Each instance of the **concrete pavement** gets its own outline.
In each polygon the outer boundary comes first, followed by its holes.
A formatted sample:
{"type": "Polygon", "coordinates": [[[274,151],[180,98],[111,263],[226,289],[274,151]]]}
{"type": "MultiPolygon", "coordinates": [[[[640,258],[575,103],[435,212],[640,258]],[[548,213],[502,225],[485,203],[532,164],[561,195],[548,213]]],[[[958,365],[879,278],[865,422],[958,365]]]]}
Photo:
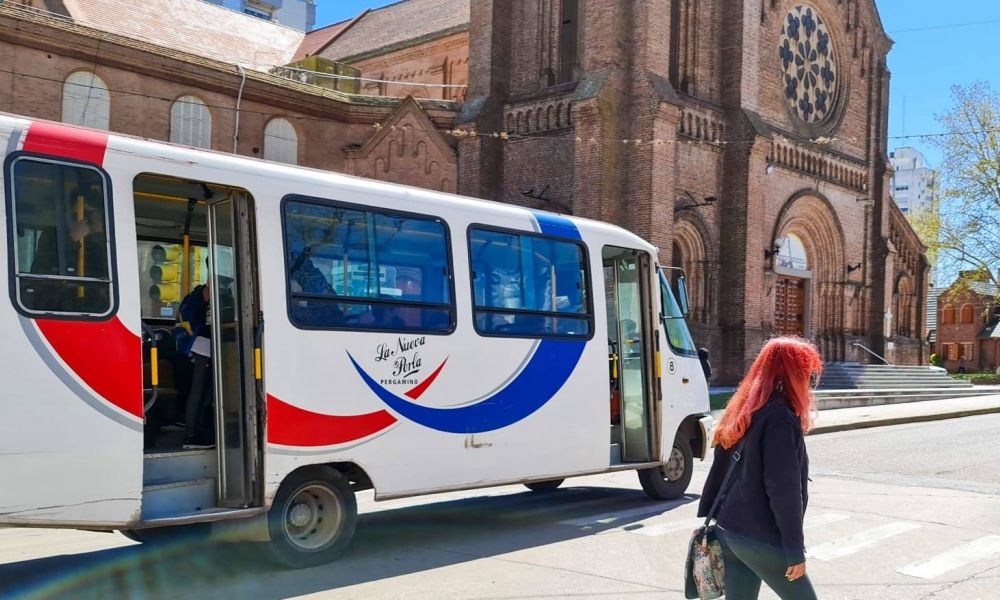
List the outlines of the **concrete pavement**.
{"type": "MultiPolygon", "coordinates": [[[[1000,413],[1000,394],[996,395],[913,402],[851,408],[823,410],[819,411],[812,435],[857,429],[957,418],[982,414],[1000,413]]],[[[723,411],[719,410],[712,413],[717,420],[723,411]]]]}

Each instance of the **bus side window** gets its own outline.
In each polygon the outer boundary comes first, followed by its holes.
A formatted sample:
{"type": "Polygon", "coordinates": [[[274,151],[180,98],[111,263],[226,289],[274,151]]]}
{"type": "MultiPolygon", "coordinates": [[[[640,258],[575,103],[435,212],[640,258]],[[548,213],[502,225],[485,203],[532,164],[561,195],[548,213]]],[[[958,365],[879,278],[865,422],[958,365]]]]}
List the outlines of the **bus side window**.
{"type": "Polygon", "coordinates": [[[104,173],[95,167],[51,161],[27,156],[19,156],[10,162],[11,204],[8,208],[13,225],[12,252],[15,258],[11,296],[17,310],[30,317],[50,315],[71,316],[83,319],[104,319],[114,313],[116,307],[111,246],[112,235],[108,209],[109,183],[104,173]]]}
{"type": "Polygon", "coordinates": [[[535,234],[525,234],[474,227],[469,234],[474,286],[475,325],[478,332],[485,335],[524,337],[590,337],[592,316],[586,296],[586,263],[584,249],[580,244],[535,234]]]}
{"type": "Polygon", "coordinates": [[[429,216],[402,213],[290,195],[284,202],[284,226],[287,272],[289,283],[289,315],[294,325],[304,328],[325,329],[376,330],[406,332],[449,333],[455,323],[447,226],[442,220],[429,216]]]}

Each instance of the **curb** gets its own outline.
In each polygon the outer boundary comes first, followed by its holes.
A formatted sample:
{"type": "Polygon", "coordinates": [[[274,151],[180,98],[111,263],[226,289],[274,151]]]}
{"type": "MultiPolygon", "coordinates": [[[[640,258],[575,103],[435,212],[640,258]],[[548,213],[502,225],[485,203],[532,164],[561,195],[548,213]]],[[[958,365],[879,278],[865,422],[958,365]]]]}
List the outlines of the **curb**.
{"type": "Polygon", "coordinates": [[[850,422],[825,426],[817,426],[808,435],[815,435],[844,431],[912,423],[925,422],[958,418],[996,413],[1000,413],[1000,406],[987,407],[970,409],[949,412],[886,418],[850,422]]]}

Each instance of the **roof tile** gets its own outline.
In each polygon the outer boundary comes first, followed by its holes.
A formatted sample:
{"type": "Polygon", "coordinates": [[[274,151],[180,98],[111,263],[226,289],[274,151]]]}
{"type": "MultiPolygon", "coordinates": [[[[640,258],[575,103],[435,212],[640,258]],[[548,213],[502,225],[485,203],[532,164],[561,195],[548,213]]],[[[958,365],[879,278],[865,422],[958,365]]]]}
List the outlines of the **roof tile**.
{"type": "Polygon", "coordinates": [[[134,2],[123,0],[63,0],[63,4],[74,21],[82,25],[229,63],[252,67],[263,67],[290,63],[305,36],[304,32],[198,0],[145,0],[134,2]]]}
{"type": "Polygon", "coordinates": [[[335,41],[318,54],[324,58],[336,60],[363,54],[410,40],[469,25],[470,19],[470,0],[403,0],[394,4],[370,11],[335,41]]]}

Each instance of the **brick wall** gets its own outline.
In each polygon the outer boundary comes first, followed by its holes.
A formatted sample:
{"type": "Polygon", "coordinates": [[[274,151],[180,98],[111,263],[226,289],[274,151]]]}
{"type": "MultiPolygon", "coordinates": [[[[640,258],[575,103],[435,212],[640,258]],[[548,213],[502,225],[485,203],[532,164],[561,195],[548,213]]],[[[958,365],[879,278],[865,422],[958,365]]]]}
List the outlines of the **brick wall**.
{"type": "Polygon", "coordinates": [[[432,87],[414,84],[418,83],[463,86],[469,83],[469,32],[460,32],[426,42],[414,44],[403,49],[371,57],[346,61],[350,65],[360,69],[362,78],[399,82],[390,84],[371,82],[362,82],[361,93],[367,95],[426,98],[456,101],[463,101],[466,97],[466,89],[459,87],[432,87]]]}
{"type": "Polygon", "coordinates": [[[972,357],[966,352],[964,357],[967,370],[983,370],[996,366],[995,341],[991,339],[980,340],[979,336],[986,326],[996,306],[995,299],[987,296],[982,296],[970,290],[964,289],[959,285],[947,291],[939,297],[938,306],[936,350],[944,362],[943,366],[952,372],[958,368],[959,361],[950,359],[949,345],[956,344],[972,345],[972,357]],[[946,324],[945,313],[953,309],[954,321],[946,324]]]}
{"type": "MultiPolygon", "coordinates": [[[[212,119],[212,148],[232,153],[236,123],[236,97],[242,80],[234,67],[205,61],[188,62],[182,55],[143,46],[118,45],[94,39],[87,29],[60,22],[59,27],[47,26],[45,18],[31,23],[0,14],[0,111],[56,121],[61,121],[63,80],[77,70],[92,71],[106,83],[111,97],[110,131],[165,141],[169,140],[170,109],[174,100],[183,95],[193,95],[205,102],[212,119]]],[[[326,92],[261,74],[249,75],[240,104],[238,154],[262,158],[266,122],[277,116],[291,121],[298,137],[298,161],[300,165],[341,172],[348,171],[346,148],[363,147],[376,137],[375,123],[388,122],[401,107],[400,100],[363,101],[332,100],[326,92]]],[[[420,153],[401,155],[391,165],[392,172],[381,178],[434,189],[453,188],[457,178],[456,163],[450,144],[453,140],[434,129],[451,127],[456,113],[452,104],[442,103],[428,108],[417,134],[435,146],[450,145],[433,166],[420,153]]]]}

